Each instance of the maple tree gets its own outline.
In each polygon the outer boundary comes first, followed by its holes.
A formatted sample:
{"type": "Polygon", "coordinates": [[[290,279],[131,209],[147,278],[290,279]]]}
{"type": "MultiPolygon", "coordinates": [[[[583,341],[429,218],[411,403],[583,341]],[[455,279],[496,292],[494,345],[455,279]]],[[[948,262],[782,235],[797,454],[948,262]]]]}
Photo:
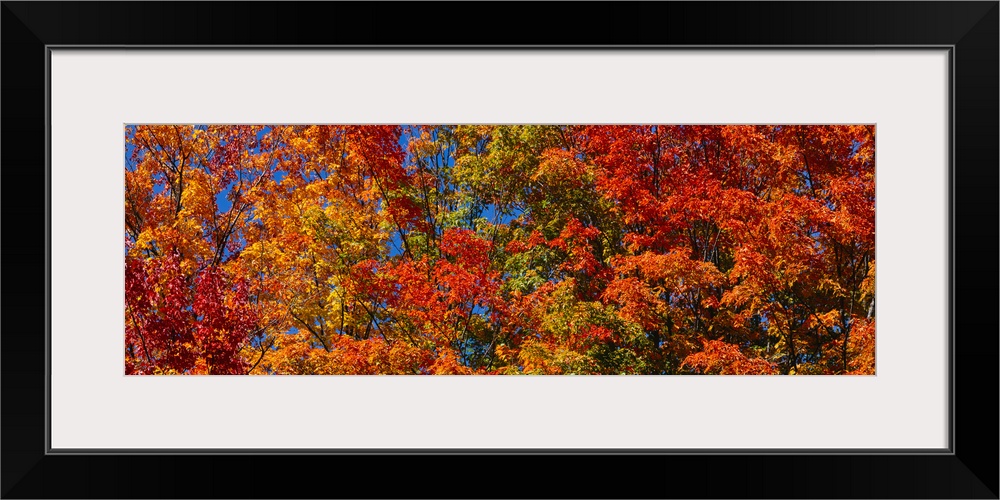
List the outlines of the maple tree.
{"type": "Polygon", "coordinates": [[[869,374],[875,371],[875,131],[873,126],[501,125],[312,126],[300,125],[132,125],[125,128],[125,370],[130,374],[869,374]]]}

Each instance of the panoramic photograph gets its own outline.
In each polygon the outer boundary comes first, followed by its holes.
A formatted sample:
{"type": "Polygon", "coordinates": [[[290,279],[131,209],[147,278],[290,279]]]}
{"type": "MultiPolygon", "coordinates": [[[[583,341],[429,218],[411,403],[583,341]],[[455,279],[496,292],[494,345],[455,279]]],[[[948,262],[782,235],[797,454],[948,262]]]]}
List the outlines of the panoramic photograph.
{"type": "Polygon", "coordinates": [[[129,375],[875,375],[875,125],[655,125],[587,124],[329,125],[133,124],[124,126],[124,372],[129,375]]]}

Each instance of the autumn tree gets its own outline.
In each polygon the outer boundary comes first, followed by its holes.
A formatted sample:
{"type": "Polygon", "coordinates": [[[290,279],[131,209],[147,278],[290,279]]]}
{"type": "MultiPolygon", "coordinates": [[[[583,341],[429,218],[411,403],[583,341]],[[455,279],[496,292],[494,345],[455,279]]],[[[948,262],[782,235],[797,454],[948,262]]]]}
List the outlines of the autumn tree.
{"type": "Polygon", "coordinates": [[[125,209],[126,365],[127,373],[298,374],[874,374],[875,349],[874,127],[870,126],[480,125],[332,126],[139,126],[126,127],[125,209]]]}

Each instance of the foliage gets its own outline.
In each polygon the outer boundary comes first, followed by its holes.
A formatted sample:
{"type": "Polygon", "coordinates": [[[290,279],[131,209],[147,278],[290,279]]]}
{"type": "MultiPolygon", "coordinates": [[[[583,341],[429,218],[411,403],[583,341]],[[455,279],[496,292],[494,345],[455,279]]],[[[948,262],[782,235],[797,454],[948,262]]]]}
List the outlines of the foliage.
{"type": "Polygon", "coordinates": [[[216,126],[126,126],[125,205],[126,373],[141,374],[873,374],[875,363],[875,237],[874,126],[304,126],[300,125],[216,126]]]}

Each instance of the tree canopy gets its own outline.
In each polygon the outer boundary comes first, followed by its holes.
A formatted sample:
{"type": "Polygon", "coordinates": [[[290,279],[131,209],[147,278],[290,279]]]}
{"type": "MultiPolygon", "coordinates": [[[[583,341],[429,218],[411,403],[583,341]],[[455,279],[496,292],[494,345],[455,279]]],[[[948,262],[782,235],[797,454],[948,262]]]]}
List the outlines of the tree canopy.
{"type": "Polygon", "coordinates": [[[135,374],[875,374],[875,126],[511,125],[133,125],[125,127],[125,370],[135,374]]]}

